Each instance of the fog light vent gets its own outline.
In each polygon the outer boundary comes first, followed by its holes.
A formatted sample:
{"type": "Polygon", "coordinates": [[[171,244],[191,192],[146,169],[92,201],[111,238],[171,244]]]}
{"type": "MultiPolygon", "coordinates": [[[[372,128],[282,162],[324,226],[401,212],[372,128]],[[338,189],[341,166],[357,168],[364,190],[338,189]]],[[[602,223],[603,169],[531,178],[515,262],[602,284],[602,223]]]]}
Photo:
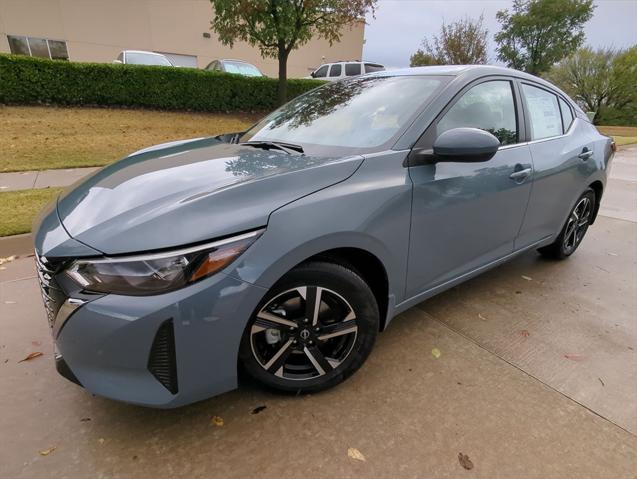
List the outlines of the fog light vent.
{"type": "Polygon", "coordinates": [[[161,324],[154,339],[150,354],[148,365],[148,369],[159,382],[173,394],[177,394],[178,389],[175,348],[173,320],[167,320],[161,324]]]}

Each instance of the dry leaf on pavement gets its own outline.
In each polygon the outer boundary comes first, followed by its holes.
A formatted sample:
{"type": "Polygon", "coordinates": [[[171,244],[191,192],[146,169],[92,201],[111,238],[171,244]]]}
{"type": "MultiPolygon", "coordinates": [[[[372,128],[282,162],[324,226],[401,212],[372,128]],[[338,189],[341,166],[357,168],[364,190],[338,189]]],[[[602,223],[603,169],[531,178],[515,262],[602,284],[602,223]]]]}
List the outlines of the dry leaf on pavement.
{"type": "Polygon", "coordinates": [[[20,362],[18,363],[31,360],[38,357],[43,356],[43,353],[38,351],[39,352],[33,352],[31,353],[23,359],[17,362],[20,362]]]}
{"type": "Polygon", "coordinates": [[[437,348],[433,348],[431,352],[433,356],[437,359],[441,356],[441,351],[437,348]]]}
{"type": "Polygon", "coordinates": [[[356,460],[364,462],[367,461],[365,457],[358,449],[349,447],[347,452],[348,456],[349,457],[356,460]]]}
{"type": "Polygon", "coordinates": [[[521,336],[525,337],[525,338],[530,336],[530,332],[527,330],[521,330],[520,332],[521,336]]]}
{"type": "Polygon", "coordinates": [[[468,455],[464,454],[460,451],[458,454],[458,459],[460,464],[463,468],[467,470],[471,470],[474,466],[468,455]]]}
{"type": "Polygon", "coordinates": [[[39,454],[43,456],[46,456],[53,452],[56,448],[57,447],[50,447],[50,448],[39,451],[39,454]]]}
{"type": "Polygon", "coordinates": [[[528,276],[524,275],[522,275],[521,278],[527,281],[532,281],[532,278],[528,276]]]}
{"type": "Polygon", "coordinates": [[[252,410],[251,414],[258,414],[267,408],[267,406],[265,405],[260,405],[262,406],[258,406],[252,410]]]}
{"type": "Polygon", "coordinates": [[[220,427],[224,426],[224,419],[218,416],[213,416],[211,419],[211,424],[215,426],[220,427]]]}
{"type": "Polygon", "coordinates": [[[10,262],[14,261],[17,257],[14,255],[7,257],[0,257],[0,265],[10,262]]]}
{"type": "Polygon", "coordinates": [[[478,317],[479,319],[483,321],[487,321],[487,318],[481,314],[479,312],[478,317]]]}

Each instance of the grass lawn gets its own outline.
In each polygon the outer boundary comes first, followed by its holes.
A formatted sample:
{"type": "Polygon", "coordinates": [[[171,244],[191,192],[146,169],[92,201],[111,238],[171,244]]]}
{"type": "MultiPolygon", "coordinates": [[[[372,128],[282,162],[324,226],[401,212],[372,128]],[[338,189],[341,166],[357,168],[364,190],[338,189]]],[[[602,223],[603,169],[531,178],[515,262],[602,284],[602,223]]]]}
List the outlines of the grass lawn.
{"type": "Polygon", "coordinates": [[[96,108],[80,108],[0,106],[0,172],[99,166],[113,162],[138,149],[167,141],[213,135],[243,130],[262,116],[258,114],[215,114],[96,108]]]}
{"type": "Polygon", "coordinates": [[[42,189],[35,189],[7,192],[0,192],[0,236],[6,236],[30,232],[33,220],[43,207],[48,202],[58,194],[64,188],[46,188],[42,189]]]}
{"type": "Polygon", "coordinates": [[[618,146],[626,145],[630,144],[637,143],[637,127],[617,126],[597,126],[598,130],[602,133],[609,136],[613,137],[613,138],[618,146]]]}

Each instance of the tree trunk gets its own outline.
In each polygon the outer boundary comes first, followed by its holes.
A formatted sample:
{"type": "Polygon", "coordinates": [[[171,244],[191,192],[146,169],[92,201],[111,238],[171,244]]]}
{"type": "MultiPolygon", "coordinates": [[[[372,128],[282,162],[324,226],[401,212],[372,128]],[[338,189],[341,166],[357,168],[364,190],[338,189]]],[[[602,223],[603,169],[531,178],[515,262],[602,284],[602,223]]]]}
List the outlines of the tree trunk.
{"type": "Polygon", "coordinates": [[[279,48],[278,60],[279,64],[279,70],[278,77],[279,81],[278,86],[278,101],[279,105],[284,104],[287,100],[287,62],[289,53],[283,48],[279,48]]]}

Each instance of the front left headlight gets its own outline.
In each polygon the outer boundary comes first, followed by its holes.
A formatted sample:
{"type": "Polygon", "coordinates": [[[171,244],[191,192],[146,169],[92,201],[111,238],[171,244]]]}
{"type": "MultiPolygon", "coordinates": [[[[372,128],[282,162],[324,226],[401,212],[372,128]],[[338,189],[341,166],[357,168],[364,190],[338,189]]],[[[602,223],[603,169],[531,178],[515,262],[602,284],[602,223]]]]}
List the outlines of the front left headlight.
{"type": "Polygon", "coordinates": [[[207,277],[225,268],[239,256],[265,231],[259,230],[215,242],[169,252],[94,259],[88,258],[74,261],[66,271],[67,275],[85,291],[126,295],[150,295],[163,293],[177,289],[207,277]]]}

